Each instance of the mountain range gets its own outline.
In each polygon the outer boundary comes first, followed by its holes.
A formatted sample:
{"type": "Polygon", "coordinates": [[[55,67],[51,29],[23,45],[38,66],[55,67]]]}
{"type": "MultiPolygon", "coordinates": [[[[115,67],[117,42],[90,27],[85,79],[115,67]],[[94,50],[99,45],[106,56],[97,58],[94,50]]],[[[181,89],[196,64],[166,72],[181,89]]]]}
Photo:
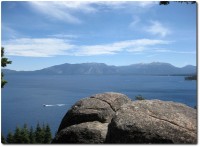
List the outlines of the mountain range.
{"type": "Polygon", "coordinates": [[[192,75],[196,74],[196,66],[190,65],[185,66],[181,68],[177,67],[174,66],[168,63],[154,62],[150,63],[143,63],[135,64],[124,66],[115,66],[107,65],[103,63],[89,63],[71,64],[67,63],[53,66],[39,70],[31,71],[18,71],[6,69],[2,69],[2,71],[6,74],[20,74],[49,75],[106,75],[119,74],[146,75],[192,75]]]}

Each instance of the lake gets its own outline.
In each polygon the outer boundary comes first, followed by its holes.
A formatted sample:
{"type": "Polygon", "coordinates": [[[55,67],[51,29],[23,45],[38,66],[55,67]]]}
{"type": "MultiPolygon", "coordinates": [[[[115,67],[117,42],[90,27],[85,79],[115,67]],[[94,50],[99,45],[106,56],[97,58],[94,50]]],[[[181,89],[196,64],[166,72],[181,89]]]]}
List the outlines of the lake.
{"type": "Polygon", "coordinates": [[[37,123],[44,124],[48,123],[50,125],[53,135],[54,136],[64,115],[71,106],[77,101],[82,98],[88,97],[94,94],[106,92],[117,92],[125,94],[130,98],[133,99],[139,94],[148,99],[158,99],[168,101],[180,102],[192,107],[197,106],[197,88],[196,81],[186,81],[183,76],[144,76],[122,75],[48,75],[49,76],[41,75],[28,76],[22,75],[6,75],[5,78],[8,82],[2,90],[1,108],[2,118],[2,133],[6,136],[9,131],[14,131],[17,125],[22,127],[24,123],[28,124],[28,127],[32,126],[35,127],[37,123]],[[48,105],[44,108],[43,104],[48,105]]]}

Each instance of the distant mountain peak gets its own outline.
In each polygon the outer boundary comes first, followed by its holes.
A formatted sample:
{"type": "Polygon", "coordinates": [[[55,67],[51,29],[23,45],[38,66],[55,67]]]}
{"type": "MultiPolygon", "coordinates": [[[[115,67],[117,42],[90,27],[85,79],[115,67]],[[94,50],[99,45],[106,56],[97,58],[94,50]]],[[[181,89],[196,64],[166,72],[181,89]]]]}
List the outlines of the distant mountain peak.
{"type": "Polygon", "coordinates": [[[90,63],[83,63],[71,64],[67,63],[59,65],[57,65],[46,68],[40,70],[23,72],[21,70],[20,72],[8,70],[4,70],[5,74],[38,74],[49,75],[47,74],[54,75],[98,75],[119,74],[142,75],[184,75],[195,74],[196,72],[196,66],[188,65],[182,68],[176,67],[171,64],[167,63],[159,62],[146,63],[142,63],[134,64],[126,66],[119,66],[107,65],[104,63],[88,62],[90,63]]]}
{"type": "Polygon", "coordinates": [[[82,64],[95,65],[107,65],[104,63],[92,62],[88,62],[86,63],[80,63],[82,64]]]}
{"type": "Polygon", "coordinates": [[[172,64],[163,62],[152,62],[150,63],[139,63],[129,65],[131,66],[141,66],[139,65],[144,66],[154,65],[157,66],[163,66],[161,65],[166,66],[166,65],[170,66],[174,66],[172,64]]]}
{"type": "Polygon", "coordinates": [[[148,64],[159,65],[172,65],[170,63],[160,62],[153,62],[148,64]]]}
{"type": "Polygon", "coordinates": [[[196,67],[193,65],[187,65],[183,66],[183,68],[190,67],[196,67]]]}

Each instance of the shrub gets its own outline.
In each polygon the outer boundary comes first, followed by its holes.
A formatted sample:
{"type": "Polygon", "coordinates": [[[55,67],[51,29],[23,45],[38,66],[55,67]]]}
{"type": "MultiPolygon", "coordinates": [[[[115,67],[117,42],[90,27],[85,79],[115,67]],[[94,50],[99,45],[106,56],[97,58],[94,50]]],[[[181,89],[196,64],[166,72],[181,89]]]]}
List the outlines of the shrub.
{"type": "Polygon", "coordinates": [[[135,96],[135,100],[145,100],[145,98],[141,95],[137,95],[139,96],[135,96]]]}

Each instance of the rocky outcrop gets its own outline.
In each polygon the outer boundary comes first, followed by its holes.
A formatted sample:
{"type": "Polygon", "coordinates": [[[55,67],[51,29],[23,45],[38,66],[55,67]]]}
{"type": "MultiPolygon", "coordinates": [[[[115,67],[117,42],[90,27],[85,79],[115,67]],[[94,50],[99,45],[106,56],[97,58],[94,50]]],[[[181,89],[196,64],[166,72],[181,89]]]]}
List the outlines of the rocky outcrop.
{"type": "Polygon", "coordinates": [[[93,121],[95,122],[91,122],[79,123],[81,124],[74,125],[67,127],[59,132],[54,140],[54,142],[61,143],[83,143],[87,144],[96,143],[104,143],[106,138],[107,133],[108,123],[101,123],[97,121],[93,121]]]}
{"type": "Polygon", "coordinates": [[[158,100],[143,100],[141,101],[135,101],[129,104],[123,105],[120,110],[118,110],[111,123],[109,124],[106,143],[111,143],[177,143],[175,144],[184,143],[196,143],[197,132],[196,111],[192,108],[188,107],[185,105],[178,103],[170,102],[166,102],[158,100]]]}
{"type": "Polygon", "coordinates": [[[178,144],[185,143],[197,143],[197,117],[196,110],[185,105],[178,103],[156,100],[150,100],[132,101],[126,96],[122,94],[118,93],[114,93],[110,92],[110,93],[97,94],[88,98],[82,99],[73,105],[71,109],[67,112],[62,121],[59,128],[56,136],[53,141],[53,143],[122,143],[174,143],[178,144]]]}
{"type": "MultiPolygon", "coordinates": [[[[82,99],[73,105],[71,109],[67,112],[62,121],[59,127],[57,135],[53,141],[53,143],[72,143],[74,140],[78,143],[100,143],[105,142],[106,135],[104,136],[100,135],[96,135],[100,137],[101,138],[94,137],[95,140],[91,141],[93,139],[84,138],[83,135],[86,132],[82,133],[82,138],[81,142],[79,138],[81,135],[76,134],[80,134],[80,130],[84,130],[84,129],[83,128],[87,126],[93,126],[98,123],[95,121],[98,121],[103,127],[105,125],[107,129],[107,125],[111,120],[115,114],[118,109],[124,104],[131,102],[131,101],[126,95],[118,93],[109,92],[109,93],[98,94],[82,99]],[[77,135],[76,140],[73,135],[71,135],[72,133],[77,135]],[[85,124],[87,121],[87,125],[85,124]],[[77,127],[77,129],[73,128],[77,127]],[[103,141],[101,140],[104,139],[103,141]]],[[[100,134],[105,134],[105,129],[100,129],[100,127],[96,127],[96,132],[100,131],[100,134]]],[[[89,135],[90,133],[94,131],[94,127],[89,128],[89,127],[85,130],[89,135]]],[[[107,130],[106,133],[107,135],[107,130]]]]}

